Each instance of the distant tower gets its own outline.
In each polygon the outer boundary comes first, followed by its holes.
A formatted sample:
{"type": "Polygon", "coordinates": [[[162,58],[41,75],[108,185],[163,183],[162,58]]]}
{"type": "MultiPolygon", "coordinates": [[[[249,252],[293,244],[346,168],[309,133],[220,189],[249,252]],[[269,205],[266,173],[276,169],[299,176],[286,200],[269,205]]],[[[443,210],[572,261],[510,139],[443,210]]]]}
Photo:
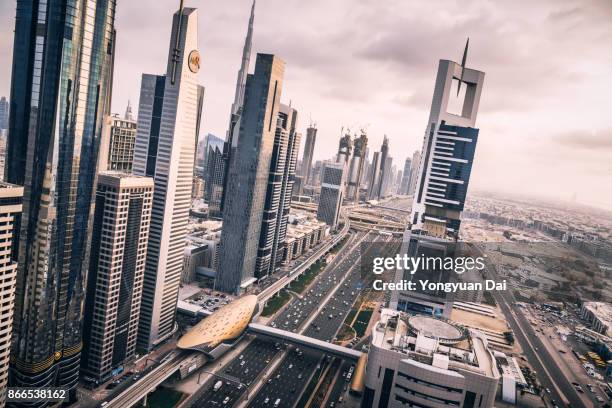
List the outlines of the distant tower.
{"type": "MultiPolygon", "coordinates": [[[[300,174],[302,178],[302,186],[309,184],[311,180],[312,164],[313,157],[317,134],[316,124],[311,123],[306,132],[306,137],[304,150],[302,158],[302,164],[300,174]]],[[[297,192],[297,196],[301,194],[301,189],[297,192]]]]}
{"type": "Polygon", "coordinates": [[[389,196],[396,176],[396,172],[394,171],[393,160],[394,159],[390,156],[388,154],[384,162],[384,168],[381,168],[381,184],[379,198],[383,198],[389,196]]]}
{"type": "Polygon", "coordinates": [[[2,96],[0,99],[0,131],[7,129],[8,129],[9,113],[9,103],[6,98],[7,97],[2,96]]]}
{"type": "Polygon", "coordinates": [[[153,192],[153,178],[141,177],[119,172],[104,172],[99,174],[96,196],[96,205],[93,224],[92,251],[88,279],[84,318],[84,348],[80,372],[101,382],[111,375],[112,371],[123,364],[128,359],[134,357],[140,312],[153,192]]]}
{"type": "Polygon", "coordinates": [[[345,189],[345,183],[346,163],[340,161],[336,163],[329,163],[325,164],[322,170],[321,185],[321,190],[317,212],[317,218],[329,225],[331,229],[335,229],[337,225],[345,189]]]}
{"type": "Polygon", "coordinates": [[[410,173],[410,177],[408,189],[408,195],[414,195],[414,191],[416,187],[416,184],[419,172],[420,165],[421,155],[419,150],[415,150],[412,157],[411,169],[410,173]]]}
{"type": "Polygon", "coordinates": [[[382,152],[374,151],[373,158],[371,166],[369,187],[368,188],[368,200],[374,200],[378,199],[378,194],[380,182],[381,153],[382,152]]]}
{"type": "Polygon", "coordinates": [[[410,174],[412,163],[412,162],[411,158],[406,158],[403,170],[399,188],[398,193],[402,195],[407,195],[408,193],[409,186],[410,182],[410,174]]]}
{"type": "Polygon", "coordinates": [[[135,121],[134,120],[132,112],[132,108],[130,100],[128,100],[128,102],[124,116],[124,119],[131,121],[135,121]]]}
{"type": "Polygon", "coordinates": [[[166,75],[143,74],[141,87],[136,142],[133,169],[135,175],[153,177],[155,184],[142,301],[138,340],[139,347],[149,350],[171,335],[175,328],[175,316],[191,198],[195,152],[204,89],[198,83],[197,74],[201,63],[198,49],[198,14],[195,8],[181,8],[174,14],[166,75]]]}
{"type": "Polygon", "coordinates": [[[137,122],[126,117],[132,117],[131,110],[128,104],[128,109],[124,118],[121,118],[116,115],[110,116],[107,120],[111,122],[110,131],[110,135],[108,157],[107,165],[105,169],[128,172],[132,171],[137,128],[137,122]]]}
{"type": "Polygon", "coordinates": [[[348,132],[340,138],[339,145],[338,154],[337,152],[336,162],[341,163],[348,164],[350,156],[352,149],[352,140],[350,135],[348,132]]]}
{"type": "Polygon", "coordinates": [[[239,133],[234,140],[236,147],[231,154],[224,193],[223,222],[219,269],[215,284],[215,289],[230,293],[241,293],[256,280],[255,276],[257,253],[264,212],[270,167],[280,102],[285,64],[279,57],[267,54],[258,54],[254,74],[248,76],[244,100],[245,102],[240,121],[239,133]]]}
{"type": "Polygon", "coordinates": [[[346,198],[354,202],[359,202],[359,189],[362,181],[364,169],[364,164],[366,160],[366,152],[368,139],[366,134],[363,131],[359,138],[355,138],[354,143],[353,154],[351,158],[347,179],[348,178],[346,198]]]}
{"type": "Polygon", "coordinates": [[[223,155],[224,141],[209,134],[207,138],[206,150],[205,154],[206,156],[204,173],[205,183],[205,199],[209,207],[209,215],[212,217],[221,217],[221,202],[223,191],[223,185],[225,164],[223,155]]]}
{"type": "Polygon", "coordinates": [[[254,22],[255,0],[253,0],[242,56],[240,69],[237,74],[237,78],[235,88],[235,96],[231,107],[229,127],[227,133],[223,151],[224,157],[224,170],[223,185],[221,193],[220,212],[224,210],[226,190],[228,182],[229,168],[232,156],[239,142],[240,122],[242,114],[245,97],[246,83],[249,69],[252,45],[253,28],[254,22]]]}
{"type": "Polygon", "coordinates": [[[384,195],[384,185],[386,181],[386,177],[388,176],[387,166],[387,159],[389,152],[389,140],[385,134],[383,141],[380,152],[380,162],[379,169],[378,184],[376,194],[376,198],[379,199],[384,195]]]}

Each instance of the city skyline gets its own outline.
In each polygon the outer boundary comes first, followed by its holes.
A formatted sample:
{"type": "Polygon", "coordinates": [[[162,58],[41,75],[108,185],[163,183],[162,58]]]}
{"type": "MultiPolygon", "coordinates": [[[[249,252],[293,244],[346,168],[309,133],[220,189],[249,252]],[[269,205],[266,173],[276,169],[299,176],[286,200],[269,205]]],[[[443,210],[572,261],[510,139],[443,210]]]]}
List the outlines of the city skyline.
{"type": "MultiPolygon", "coordinates": [[[[603,21],[612,14],[612,5],[593,1],[577,7],[571,3],[546,1],[530,7],[530,14],[520,13],[521,3],[484,6],[481,1],[459,6],[438,4],[440,17],[436,23],[424,25],[418,18],[434,6],[425,4],[364,3],[348,9],[336,2],[325,14],[312,19],[322,6],[315,2],[290,4],[294,17],[276,21],[278,5],[271,1],[257,4],[253,52],[273,52],[288,61],[286,96],[299,102],[295,107],[303,112],[302,133],[310,117],[317,122],[320,136],[315,151],[315,160],[325,158],[333,151],[342,126],[352,126],[355,131],[369,123],[368,136],[372,145],[380,145],[384,133],[389,136],[392,148],[402,146],[402,151],[391,154],[400,163],[419,147],[430,98],[428,91],[434,82],[433,72],[440,56],[460,60],[466,36],[471,38],[469,65],[490,73],[487,92],[483,96],[481,129],[491,136],[479,146],[479,157],[474,166],[473,188],[512,193],[518,192],[612,208],[612,192],[598,193],[592,187],[609,181],[611,144],[609,137],[612,121],[603,114],[603,107],[612,103],[606,67],[611,63],[612,45],[602,40],[612,31],[603,21]],[[371,27],[362,34],[351,28],[362,25],[366,18],[371,27]]],[[[251,4],[250,0],[221,4],[191,0],[186,5],[202,9],[200,35],[203,63],[201,81],[207,88],[207,102],[204,107],[202,134],[212,133],[224,138],[227,130],[227,109],[234,95],[233,89],[251,4]]],[[[177,6],[175,0],[146,5],[119,2],[117,16],[117,48],[112,111],[122,112],[129,98],[135,107],[138,97],[138,80],[142,72],[161,69],[169,30],[163,18],[177,6]],[[154,48],[141,45],[144,37],[148,44],[161,44],[154,48]],[[141,18],[138,11],[147,8],[146,18],[141,18]]],[[[11,56],[14,3],[6,2],[0,6],[0,18],[4,32],[0,37],[0,51],[11,56]]],[[[9,96],[10,66],[0,67],[0,95],[9,96]]]]}
{"type": "Polygon", "coordinates": [[[609,407],[612,395],[612,192],[605,187],[610,174],[608,120],[597,108],[605,106],[607,77],[596,66],[612,57],[586,54],[602,47],[594,42],[572,49],[573,40],[594,34],[586,27],[566,42],[550,36],[553,47],[530,48],[559,28],[558,21],[576,21],[586,10],[561,0],[548,0],[546,21],[524,0],[494,8],[487,0],[467,3],[413,1],[308,3],[267,1],[259,10],[255,0],[236,0],[230,4],[177,0],[153,3],[116,0],[17,0],[9,104],[3,96],[0,66],[0,148],[6,177],[0,187],[0,407],[121,408],[158,405],[291,408],[306,406],[381,408],[420,406],[492,407],[497,406],[609,407]],[[576,210],[585,193],[609,210],[576,210]],[[224,97],[226,74],[233,99],[228,122],[224,97]],[[137,72],[138,99],[126,98],[134,84],[125,80],[137,72]],[[233,35],[244,40],[241,53],[230,57],[233,35]],[[246,34],[234,18],[244,18],[242,7],[250,11],[246,34]],[[123,38],[132,43],[129,57],[116,47],[123,38]],[[524,33],[528,22],[539,28],[537,35],[524,33]],[[488,179],[500,187],[485,193],[488,179]],[[157,27],[147,28],[164,11],[157,27]],[[524,201],[508,197],[533,194],[524,201]],[[215,56],[217,45],[227,50],[215,56]]]}

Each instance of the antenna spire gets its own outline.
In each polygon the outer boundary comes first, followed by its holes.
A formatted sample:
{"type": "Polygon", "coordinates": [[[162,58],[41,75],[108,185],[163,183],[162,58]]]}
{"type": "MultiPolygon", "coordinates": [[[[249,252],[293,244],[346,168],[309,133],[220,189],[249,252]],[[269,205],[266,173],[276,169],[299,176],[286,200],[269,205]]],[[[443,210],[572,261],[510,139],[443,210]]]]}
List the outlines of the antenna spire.
{"type": "Polygon", "coordinates": [[[465,67],[466,63],[468,50],[469,44],[469,38],[468,36],[466,43],[462,59],[461,66],[461,73],[460,80],[458,86],[457,92],[457,96],[458,98],[459,94],[463,80],[465,67]]]}

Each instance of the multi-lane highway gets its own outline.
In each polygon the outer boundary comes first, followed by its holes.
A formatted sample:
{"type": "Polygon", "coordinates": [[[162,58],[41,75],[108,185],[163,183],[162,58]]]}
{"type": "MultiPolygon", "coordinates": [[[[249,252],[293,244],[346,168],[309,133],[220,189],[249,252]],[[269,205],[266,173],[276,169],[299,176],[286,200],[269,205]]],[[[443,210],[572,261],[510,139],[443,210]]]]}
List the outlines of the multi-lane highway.
{"type": "MultiPolygon", "coordinates": [[[[318,306],[314,318],[306,322],[305,335],[316,339],[332,341],[360,293],[362,284],[359,269],[359,259],[361,249],[367,250],[372,246],[367,244],[362,248],[357,248],[349,254],[343,263],[326,278],[332,290],[328,296],[328,301],[318,306]]],[[[325,354],[318,352],[308,352],[304,350],[289,353],[273,373],[268,377],[256,396],[252,398],[249,407],[255,408],[278,402],[278,407],[292,407],[299,401],[312,376],[319,374],[319,370],[313,370],[312,367],[320,367],[324,360],[325,354]],[[287,387],[286,381],[282,380],[286,375],[291,378],[291,387],[287,387]]],[[[305,298],[306,302],[310,297],[319,295],[321,288],[314,287],[305,298]]],[[[377,238],[372,241],[377,241],[381,238],[377,238]]]]}
{"type": "MultiPolygon", "coordinates": [[[[256,395],[247,397],[246,388],[225,384],[215,392],[213,386],[217,379],[210,380],[197,398],[192,402],[192,406],[214,405],[233,406],[240,402],[247,402],[251,406],[273,406],[279,400],[278,407],[288,407],[295,403],[318,366],[322,353],[296,348],[286,348],[284,344],[264,341],[257,339],[249,344],[239,358],[222,369],[224,374],[231,375],[251,389],[257,389],[256,395]]],[[[323,270],[303,295],[295,298],[270,322],[272,326],[324,340],[330,340],[334,337],[359,293],[360,285],[359,270],[360,242],[367,240],[376,240],[375,235],[367,236],[363,233],[352,234],[345,247],[329,266],[323,270]]]]}

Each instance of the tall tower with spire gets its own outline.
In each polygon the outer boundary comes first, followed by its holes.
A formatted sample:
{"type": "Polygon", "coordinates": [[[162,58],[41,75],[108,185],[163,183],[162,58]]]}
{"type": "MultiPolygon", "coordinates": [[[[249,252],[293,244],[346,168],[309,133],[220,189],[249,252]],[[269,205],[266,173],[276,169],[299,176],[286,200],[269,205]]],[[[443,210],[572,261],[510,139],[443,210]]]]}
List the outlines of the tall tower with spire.
{"type": "Polygon", "coordinates": [[[234,100],[231,107],[230,122],[224,146],[223,159],[224,168],[223,189],[220,206],[221,213],[224,207],[230,159],[238,144],[238,134],[244,101],[245,89],[250,62],[254,20],[254,14],[256,1],[253,0],[242,56],[241,65],[237,75],[235,94],[234,100]]]}
{"type": "Polygon", "coordinates": [[[131,102],[129,99],[128,101],[124,117],[125,120],[134,121],[132,110],[131,102]]]}

